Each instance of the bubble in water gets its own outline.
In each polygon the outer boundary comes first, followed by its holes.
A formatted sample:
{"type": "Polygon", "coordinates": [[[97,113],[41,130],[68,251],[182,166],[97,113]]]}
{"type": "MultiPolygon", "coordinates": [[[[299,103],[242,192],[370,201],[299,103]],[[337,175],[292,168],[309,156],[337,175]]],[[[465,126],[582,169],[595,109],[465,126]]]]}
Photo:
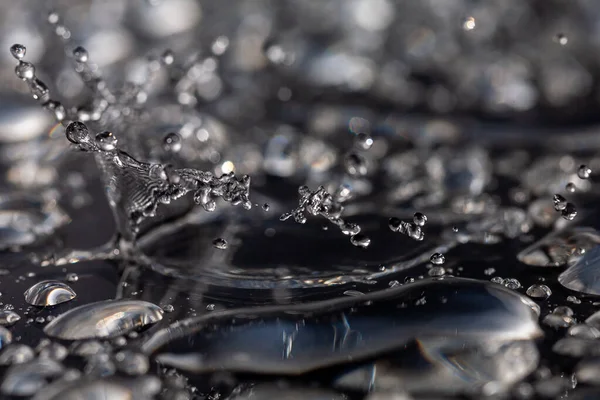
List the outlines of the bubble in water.
{"type": "Polygon", "coordinates": [[[577,174],[580,179],[588,179],[590,176],[592,171],[589,167],[585,165],[581,165],[578,169],[577,174]]]}
{"type": "Polygon", "coordinates": [[[540,299],[544,299],[548,298],[552,294],[551,290],[547,285],[541,284],[533,284],[527,289],[526,294],[531,297],[533,298],[540,299]]]}
{"type": "Polygon", "coordinates": [[[30,361],[35,358],[35,354],[32,348],[26,345],[20,344],[15,343],[3,349],[0,355],[0,365],[4,366],[16,364],[22,364],[30,361]]]}
{"type": "Polygon", "coordinates": [[[95,138],[97,144],[99,148],[105,151],[112,151],[116,150],[118,141],[115,135],[112,132],[106,131],[97,134],[95,138]]]}
{"type": "Polygon", "coordinates": [[[166,135],[163,141],[163,149],[167,152],[177,153],[181,150],[182,146],[182,142],[181,138],[178,133],[171,132],[166,135]]]}
{"type": "Polygon", "coordinates": [[[369,150],[372,146],[374,142],[371,136],[366,133],[358,133],[355,139],[355,145],[358,149],[363,150],[369,150]]]}
{"type": "Polygon", "coordinates": [[[217,238],[213,240],[213,245],[215,248],[223,250],[227,249],[228,245],[227,241],[225,239],[221,238],[217,238]]]}
{"type": "Polygon", "coordinates": [[[349,153],[344,159],[344,166],[349,175],[356,176],[365,176],[368,172],[366,159],[362,156],[356,153],[349,153]]]}
{"type": "Polygon", "coordinates": [[[370,244],[371,241],[370,238],[363,234],[358,234],[351,236],[350,240],[353,245],[358,247],[367,248],[370,244]]]}
{"type": "Polygon", "coordinates": [[[163,312],[161,308],[151,303],[138,300],[107,300],[80,306],[69,311],[54,319],[44,327],[44,331],[47,335],[55,338],[67,340],[77,340],[99,338],[112,338],[124,335],[132,331],[160,321],[163,317],[163,312]]]}
{"type": "Polygon", "coordinates": [[[574,193],[576,191],[576,187],[574,183],[572,182],[566,183],[565,190],[570,193],[574,193]]]}
{"type": "Polygon", "coordinates": [[[427,217],[425,214],[418,212],[416,213],[415,213],[413,217],[413,221],[416,225],[420,226],[424,226],[425,225],[427,221],[427,217]]]}
{"type": "Polygon", "coordinates": [[[80,46],[77,46],[73,51],[73,56],[75,60],[76,61],[80,63],[87,63],[89,55],[86,49],[80,46]]]}
{"type": "Polygon", "coordinates": [[[567,44],[568,43],[568,39],[566,35],[562,33],[555,34],[554,41],[563,46],[567,44]]]}
{"type": "Polygon", "coordinates": [[[6,326],[10,326],[14,324],[20,320],[21,318],[17,313],[11,310],[1,310],[0,313],[0,325],[6,326]]]}
{"type": "Polygon", "coordinates": [[[69,282],[77,282],[79,280],[79,276],[75,273],[68,273],[66,277],[66,280],[69,282]]]}
{"type": "Polygon", "coordinates": [[[445,260],[445,258],[443,254],[439,253],[433,253],[430,258],[430,262],[435,265],[440,265],[444,264],[445,260]]]}
{"type": "Polygon", "coordinates": [[[571,221],[576,217],[577,213],[577,211],[575,207],[572,203],[568,202],[567,203],[565,207],[561,212],[561,216],[565,219],[571,221]]]}
{"type": "Polygon", "coordinates": [[[565,209],[566,207],[567,201],[563,196],[559,194],[555,194],[553,197],[554,207],[556,211],[561,211],[565,209]]]}
{"type": "Polygon", "coordinates": [[[19,61],[23,59],[26,54],[26,47],[20,44],[15,44],[11,46],[10,51],[12,56],[19,61]]]}
{"type": "Polygon", "coordinates": [[[40,307],[51,306],[67,302],[75,298],[76,294],[71,287],[62,282],[50,280],[46,280],[37,283],[32,286],[24,293],[25,301],[29,304],[40,307]]]}

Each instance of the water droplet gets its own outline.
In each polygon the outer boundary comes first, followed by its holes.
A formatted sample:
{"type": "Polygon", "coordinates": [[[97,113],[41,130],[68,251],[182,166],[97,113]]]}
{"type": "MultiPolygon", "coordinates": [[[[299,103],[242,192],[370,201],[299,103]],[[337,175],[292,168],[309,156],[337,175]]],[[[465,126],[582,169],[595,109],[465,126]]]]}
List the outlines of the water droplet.
{"type": "Polygon", "coordinates": [[[0,325],[6,326],[10,326],[14,324],[22,318],[15,312],[10,310],[1,310],[0,313],[0,325]]]}
{"type": "Polygon", "coordinates": [[[76,297],[76,293],[67,285],[58,281],[47,280],[39,282],[32,286],[24,293],[25,301],[29,304],[42,307],[55,305],[70,301],[76,297]]]}
{"type": "Polygon", "coordinates": [[[572,303],[577,304],[581,304],[581,300],[574,296],[567,296],[566,300],[572,303]]]}
{"type": "Polygon", "coordinates": [[[463,23],[463,29],[466,31],[470,31],[476,28],[476,22],[474,17],[468,17],[463,23]]]}
{"type": "Polygon", "coordinates": [[[176,133],[172,132],[166,135],[163,141],[163,149],[167,152],[178,153],[181,149],[182,145],[182,141],[180,136],[176,133]]]}
{"type": "Polygon", "coordinates": [[[78,281],[79,280],[79,276],[75,273],[68,273],[66,276],[66,280],[69,282],[73,283],[78,281]]]}
{"type": "Polygon", "coordinates": [[[213,240],[213,246],[218,249],[223,250],[227,249],[228,245],[227,241],[225,239],[221,238],[217,238],[213,240]]]}
{"type": "Polygon", "coordinates": [[[572,203],[568,202],[566,203],[565,209],[561,211],[561,216],[565,219],[571,221],[576,217],[577,213],[577,211],[575,207],[572,203]]]}
{"type": "Polygon", "coordinates": [[[50,359],[40,358],[26,363],[13,365],[8,369],[0,386],[0,390],[4,395],[17,396],[31,396],[37,393],[48,384],[48,380],[61,376],[64,372],[64,367],[59,363],[50,359]]]}
{"type": "Polygon", "coordinates": [[[424,226],[425,225],[427,221],[427,217],[425,214],[418,212],[413,215],[413,221],[416,225],[420,226],[424,226]]]}
{"type": "Polygon", "coordinates": [[[572,182],[566,183],[565,190],[570,193],[574,193],[576,190],[576,185],[572,182]]]}
{"type": "Polygon", "coordinates": [[[136,376],[139,375],[143,375],[149,370],[150,364],[148,358],[144,355],[140,353],[135,352],[128,350],[118,352],[115,356],[116,364],[118,370],[128,375],[136,376]]]}
{"type": "Polygon", "coordinates": [[[554,38],[555,42],[556,42],[563,46],[567,44],[568,43],[568,39],[566,35],[562,33],[557,33],[554,38]]]}
{"type": "Polygon", "coordinates": [[[39,346],[38,351],[40,358],[48,358],[52,359],[56,361],[61,361],[65,359],[68,355],[68,351],[66,347],[58,343],[54,342],[50,342],[48,343],[44,343],[39,346]]]}
{"type": "Polygon", "coordinates": [[[89,131],[86,125],[79,121],[74,121],[69,124],[66,129],[65,133],[68,140],[73,143],[78,144],[82,143],[89,140],[89,131]]]}
{"type": "Polygon", "coordinates": [[[540,299],[545,299],[549,297],[552,293],[550,288],[546,285],[540,284],[533,284],[527,289],[526,294],[531,297],[533,298],[540,299]]]}
{"type": "Polygon", "coordinates": [[[115,135],[111,132],[106,131],[97,134],[95,138],[97,144],[102,150],[107,151],[113,151],[116,149],[118,141],[115,135]]]}
{"type": "Polygon", "coordinates": [[[262,207],[262,208],[265,212],[269,211],[270,207],[271,206],[267,203],[264,203],[262,207]]]}
{"type": "Polygon", "coordinates": [[[555,194],[553,197],[554,207],[556,211],[561,211],[565,209],[566,207],[567,202],[565,198],[561,195],[559,194],[555,194]]]}
{"type": "Polygon", "coordinates": [[[35,76],[35,69],[34,65],[28,62],[20,61],[18,65],[15,68],[15,73],[19,79],[24,80],[32,80],[35,76]]]}
{"type": "Polygon", "coordinates": [[[510,289],[515,290],[520,288],[521,286],[520,282],[516,279],[512,278],[505,278],[503,282],[504,286],[510,289]]]}
{"type": "Polygon", "coordinates": [[[26,54],[26,47],[20,44],[15,44],[11,46],[10,51],[12,56],[19,61],[23,59],[26,54]]]}
{"type": "Polygon", "coordinates": [[[454,226],[452,228],[453,232],[457,233],[459,231],[458,227],[454,226]]]}
{"type": "Polygon", "coordinates": [[[444,267],[439,266],[435,266],[431,268],[430,268],[428,272],[428,275],[432,277],[439,277],[445,275],[446,271],[445,271],[444,267]]]}
{"type": "Polygon", "coordinates": [[[174,306],[170,304],[167,304],[162,307],[162,308],[164,312],[169,313],[173,312],[174,310],[174,306]]]}
{"type": "Polygon", "coordinates": [[[430,258],[430,262],[435,265],[440,265],[444,264],[445,260],[445,258],[443,254],[437,253],[433,253],[430,258]]]}
{"type": "Polygon", "coordinates": [[[0,354],[0,365],[4,366],[16,364],[22,364],[30,361],[35,358],[35,354],[32,348],[26,345],[14,343],[4,348],[0,354]]]}
{"type": "Polygon", "coordinates": [[[77,340],[97,338],[110,338],[124,335],[131,331],[153,324],[161,320],[163,316],[163,312],[161,308],[151,303],[137,300],[109,300],[88,304],[72,309],[53,320],[45,326],[44,331],[48,336],[66,340],[77,340]]]}
{"type": "Polygon", "coordinates": [[[369,150],[372,146],[374,142],[371,136],[365,133],[358,133],[355,139],[355,145],[358,149],[363,150],[369,150]]]}
{"type": "Polygon", "coordinates": [[[370,244],[371,241],[370,238],[363,234],[358,234],[351,236],[350,240],[353,245],[358,247],[367,248],[370,244]]]}
{"type": "Polygon", "coordinates": [[[77,46],[73,51],[73,56],[76,62],[83,63],[87,63],[89,55],[86,49],[80,46],[77,46]]]}
{"type": "Polygon", "coordinates": [[[162,62],[166,65],[171,65],[173,64],[175,59],[174,54],[172,51],[173,50],[166,49],[161,56],[161,58],[162,62]]]}
{"type": "Polygon", "coordinates": [[[399,218],[393,217],[391,217],[388,222],[389,229],[393,232],[398,232],[401,226],[402,222],[399,218]]]}
{"type": "Polygon", "coordinates": [[[366,159],[362,156],[356,153],[349,153],[344,159],[344,166],[348,174],[355,176],[365,176],[368,172],[366,159]]]}
{"type": "Polygon", "coordinates": [[[577,174],[580,179],[588,179],[590,176],[592,171],[589,167],[585,165],[581,165],[578,169],[577,174]]]}

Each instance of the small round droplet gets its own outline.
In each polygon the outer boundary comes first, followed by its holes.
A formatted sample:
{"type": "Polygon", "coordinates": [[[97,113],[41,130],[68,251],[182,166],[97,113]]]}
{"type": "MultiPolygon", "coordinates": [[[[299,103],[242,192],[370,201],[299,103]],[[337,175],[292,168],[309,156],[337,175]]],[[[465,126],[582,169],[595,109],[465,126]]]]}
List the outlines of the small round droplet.
{"type": "Polygon", "coordinates": [[[182,142],[181,138],[177,133],[171,132],[166,135],[163,141],[163,148],[166,152],[177,153],[181,150],[182,146],[182,142]]]}
{"type": "Polygon", "coordinates": [[[418,212],[416,213],[415,213],[413,217],[413,221],[416,225],[420,226],[424,226],[425,225],[427,221],[427,217],[425,214],[418,212]]]}
{"type": "Polygon", "coordinates": [[[19,79],[24,80],[32,80],[35,76],[35,69],[34,65],[28,62],[20,61],[18,65],[15,68],[15,73],[19,79]]]}
{"type": "Polygon", "coordinates": [[[50,12],[47,19],[50,24],[57,24],[59,20],[59,16],[58,13],[54,12],[50,12]]]}
{"type": "Polygon", "coordinates": [[[547,285],[539,284],[533,284],[527,289],[526,294],[531,297],[533,298],[540,299],[544,299],[548,298],[552,294],[551,290],[547,285]]]}
{"type": "Polygon", "coordinates": [[[116,366],[118,370],[128,375],[135,376],[142,375],[149,371],[150,364],[148,359],[146,355],[129,350],[119,351],[115,356],[116,366]]]}
{"type": "Polygon", "coordinates": [[[565,207],[561,212],[561,216],[565,219],[571,221],[576,217],[577,213],[577,211],[575,207],[572,203],[568,202],[567,203],[565,207]]]}
{"type": "Polygon", "coordinates": [[[445,275],[446,271],[445,271],[444,267],[440,266],[435,266],[428,270],[428,275],[432,277],[439,277],[445,275]]]}
{"type": "Polygon", "coordinates": [[[118,141],[115,135],[112,132],[106,131],[97,134],[95,140],[96,138],[96,143],[102,150],[107,151],[112,151],[116,149],[118,141]]]}
{"type": "Polygon", "coordinates": [[[161,58],[162,62],[166,65],[172,65],[174,62],[174,54],[171,50],[168,49],[162,54],[161,58]]]}
{"type": "Polygon", "coordinates": [[[445,258],[443,254],[439,253],[434,253],[430,258],[430,262],[435,265],[440,265],[444,264],[445,260],[445,258]]]}
{"type": "Polygon", "coordinates": [[[476,22],[474,17],[470,16],[471,17],[466,18],[464,22],[463,23],[463,29],[466,31],[470,31],[476,28],[476,22]]]}
{"type": "Polygon", "coordinates": [[[227,249],[228,244],[226,240],[222,238],[217,238],[213,240],[213,246],[218,249],[223,250],[227,249]]]}
{"type": "Polygon", "coordinates": [[[554,207],[556,211],[561,211],[565,209],[567,204],[566,200],[563,196],[559,194],[555,194],[553,197],[554,207]]]}
{"type": "Polygon", "coordinates": [[[374,142],[371,136],[366,133],[358,133],[355,139],[355,145],[358,149],[365,150],[369,150],[372,146],[374,142]]]}
{"type": "Polygon", "coordinates": [[[568,39],[566,35],[562,33],[557,33],[559,34],[555,35],[554,40],[556,42],[562,46],[566,45],[568,43],[568,39]]]}
{"type": "Polygon", "coordinates": [[[68,275],[67,273],[66,280],[69,282],[77,282],[79,278],[77,274],[75,273],[69,273],[68,275]]]}
{"type": "Polygon", "coordinates": [[[370,238],[363,234],[359,234],[361,233],[351,236],[350,240],[353,245],[358,247],[367,248],[370,244],[371,241],[370,238]]]}
{"type": "Polygon", "coordinates": [[[167,304],[162,307],[162,308],[164,312],[170,313],[174,311],[174,306],[170,304],[167,304]]]}
{"type": "Polygon", "coordinates": [[[79,121],[74,121],[69,124],[66,129],[65,133],[68,140],[75,144],[79,144],[85,141],[89,138],[89,131],[86,125],[79,121]]]}
{"type": "Polygon", "coordinates": [[[585,165],[581,165],[578,169],[578,170],[577,174],[580,179],[587,179],[590,177],[592,170],[588,167],[585,165]]]}
{"type": "Polygon", "coordinates": [[[212,303],[208,303],[210,304],[207,304],[205,308],[206,308],[207,311],[214,311],[216,307],[216,305],[212,303]]]}
{"type": "Polygon", "coordinates": [[[454,233],[458,233],[459,230],[458,227],[454,226],[453,225],[452,229],[454,233]]]}
{"type": "Polygon", "coordinates": [[[19,61],[23,59],[26,54],[26,47],[20,44],[15,44],[11,46],[10,51],[12,56],[19,61]]]}
{"type": "Polygon", "coordinates": [[[388,226],[391,231],[396,232],[399,230],[402,223],[402,222],[399,218],[393,217],[391,217],[388,222],[388,226]]]}
{"type": "Polygon", "coordinates": [[[52,306],[70,301],[76,297],[76,293],[67,285],[58,281],[46,280],[48,281],[42,281],[37,283],[31,287],[24,293],[25,301],[29,304],[42,307],[47,306],[52,306]]]}
{"type": "Polygon", "coordinates": [[[347,173],[353,176],[365,176],[368,172],[366,159],[360,155],[356,153],[350,153],[345,157],[344,161],[344,165],[347,173]]]}
{"type": "Polygon", "coordinates": [[[574,183],[572,182],[568,182],[565,187],[566,191],[570,193],[574,193],[576,191],[576,187],[574,183]]]}
{"type": "Polygon", "coordinates": [[[517,289],[521,287],[521,283],[516,279],[512,278],[505,278],[503,282],[504,286],[510,289],[516,290],[517,289]]]}
{"type": "Polygon", "coordinates": [[[73,56],[75,60],[76,61],[80,63],[85,63],[87,62],[89,57],[88,53],[86,49],[80,46],[77,46],[73,51],[73,56]]]}
{"type": "Polygon", "coordinates": [[[268,203],[264,203],[262,207],[263,211],[267,212],[268,211],[270,210],[270,205],[268,203]]]}

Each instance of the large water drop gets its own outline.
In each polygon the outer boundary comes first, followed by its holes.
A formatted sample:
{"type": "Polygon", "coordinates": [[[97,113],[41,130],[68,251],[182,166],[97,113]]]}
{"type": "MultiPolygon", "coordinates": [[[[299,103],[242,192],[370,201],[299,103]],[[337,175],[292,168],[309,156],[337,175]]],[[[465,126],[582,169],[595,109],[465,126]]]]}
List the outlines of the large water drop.
{"type": "Polygon", "coordinates": [[[24,294],[26,302],[31,305],[43,307],[48,306],[52,306],[70,301],[76,297],[76,294],[73,289],[64,283],[57,281],[48,280],[39,282],[30,287],[24,294]]]}

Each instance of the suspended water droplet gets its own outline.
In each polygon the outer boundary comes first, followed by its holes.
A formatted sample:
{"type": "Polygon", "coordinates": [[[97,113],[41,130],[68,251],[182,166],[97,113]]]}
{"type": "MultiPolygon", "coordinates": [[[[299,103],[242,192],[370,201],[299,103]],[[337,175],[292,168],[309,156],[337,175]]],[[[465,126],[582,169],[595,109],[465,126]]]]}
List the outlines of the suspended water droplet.
{"type": "Polygon", "coordinates": [[[88,304],[72,309],[53,320],[45,326],[44,331],[48,336],[66,340],[77,340],[97,338],[110,338],[120,336],[160,321],[164,315],[161,308],[151,303],[137,300],[109,300],[88,304]]]}
{"type": "Polygon", "coordinates": [[[73,56],[75,60],[76,61],[80,63],[87,63],[88,61],[89,56],[87,50],[81,46],[77,46],[73,51],[73,56]]]}
{"type": "Polygon", "coordinates": [[[371,241],[370,238],[363,234],[358,234],[351,236],[350,240],[353,245],[359,247],[366,248],[370,245],[371,241]]]}
{"type": "Polygon", "coordinates": [[[161,56],[161,58],[162,62],[166,65],[171,65],[173,64],[175,59],[173,51],[169,49],[166,49],[161,56]]]}
{"type": "Polygon", "coordinates": [[[55,305],[70,301],[76,297],[76,293],[67,285],[59,281],[46,280],[37,283],[32,286],[24,293],[25,301],[29,304],[42,307],[55,305]]]}
{"type": "Polygon", "coordinates": [[[365,133],[358,133],[356,136],[355,141],[355,145],[358,149],[363,150],[369,150],[372,146],[374,142],[372,138],[369,134],[365,133]]]}
{"type": "Polygon", "coordinates": [[[264,203],[262,207],[262,209],[266,212],[268,212],[270,209],[270,205],[268,203],[264,203]]]}
{"type": "Polygon", "coordinates": [[[365,176],[368,172],[366,159],[362,156],[356,153],[349,153],[344,159],[344,166],[347,173],[353,176],[365,176]]]}
{"type": "Polygon", "coordinates": [[[227,241],[225,239],[221,238],[217,238],[213,240],[213,246],[218,249],[223,250],[227,249],[228,245],[227,241]]]}
{"type": "Polygon", "coordinates": [[[563,196],[559,194],[555,194],[553,197],[554,207],[556,211],[561,211],[565,209],[566,207],[567,201],[563,196]]]}
{"type": "Polygon", "coordinates": [[[570,193],[574,193],[576,190],[576,185],[572,182],[568,182],[565,187],[565,190],[570,193]]]}
{"type": "Polygon", "coordinates": [[[34,65],[28,62],[20,61],[18,65],[15,68],[15,73],[19,79],[24,80],[32,80],[35,76],[35,69],[34,65]]]}
{"type": "Polygon", "coordinates": [[[428,275],[432,277],[439,277],[445,275],[446,271],[444,267],[439,266],[435,266],[431,268],[430,268],[428,272],[428,275]]]}
{"type": "Polygon", "coordinates": [[[418,212],[413,215],[413,221],[416,225],[420,226],[424,226],[427,222],[427,217],[425,214],[418,212]]]}
{"type": "Polygon", "coordinates": [[[559,33],[555,35],[554,40],[554,41],[563,46],[567,44],[568,42],[568,37],[563,33],[559,33]]]}
{"type": "Polygon", "coordinates": [[[470,31],[476,28],[476,22],[474,17],[468,17],[463,23],[463,29],[466,31],[470,31]]]}
{"type": "Polygon", "coordinates": [[[577,211],[573,203],[567,202],[566,206],[565,206],[564,210],[561,211],[561,216],[565,219],[569,221],[571,221],[576,217],[577,213],[577,211]]]}
{"type": "Polygon", "coordinates": [[[26,54],[26,47],[20,44],[15,44],[11,46],[10,51],[12,56],[19,61],[23,59],[26,54]]]}
{"type": "Polygon", "coordinates": [[[402,222],[399,218],[393,217],[391,217],[388,222],[388,225],[389,229],[393,232],[398,232],[401,226],[402,222]]]}
{"type": "Polygon", "coordinates": [[[10,326],[14,324],[22,318],[15,312],[11,310],[1,310],[0,313],[0,325],[6,326],[10,326]]]}
{"type": "Polygon", "coordinates": [[[588,179],[590,176],[592,171],[589,167],[585,165],[581,165],[578,169],[577,174],[580,179],[588,179]]]}
{"type": "Polygon", "coordinates": [[[102,150],[107,151],[113,151],[116,149],[118,141],[115,135],[111,132],[106,131],[97,134],[95,138],[97,144],[102,150]]]}
{"type": "Polygon", "coordinates": [[[171,132],[166,135],[163,141],[163,149],[167,152],[177,153],[181,150],[182,146],[182,142],[181,138],[177,133],[171,132]]]}
{"type": "Polygon", "coordinates": [[[26,345],[14,343],[4,348],[0,354],[0,365],[5,366],[16,364],[22,364],[30,361],[35,358],[35,354],[32,348],[26,345]]]}
{"type": "Polygon", "coordinates": [[[162,307],[162,308],[164,312],[169,313],[173,312],[174,310],[174,306],[170,304],[167,304],[162,307]]]}
{"type": "Polygon", "coordinates": [[[135,352],[128,350],[118,352],[115,356],[116,364],[118,370],[128,375],[136,376],[139,375],[144,375],[149,370],[150,364],[148,358],[143,354],[135,352]]]}
{"type": "Polygon", "coordinates": [[[69,124],[66,129],[65,133],[68,140],[73,143],[78,144],[82,143],[89,140],[89,131],[86,125],[79,121],[74,121],[69,124]]]}
{"type": "Polygon", "coordinates": [[[444,264],[445,260],[445,258],[443,254],[439,253],[433,253],[430,258],[430,262],[435,265],[440,265],[444,264]]]}
{"type": "Polygon", "coordinates": [[[79,280],[79,276],[75,273],[68,273],[66,277],[66,280],[69,282],[73,283],[78,281],[79,280]]]}
{"type": "Polygon", "coordinates": [[[550,288],[546,285],[540,284],[533,284],[527,289],[526,294],[531,297],[533,298],[540,299],[545,299],[549,297],[552,293],[550,288]]]}

